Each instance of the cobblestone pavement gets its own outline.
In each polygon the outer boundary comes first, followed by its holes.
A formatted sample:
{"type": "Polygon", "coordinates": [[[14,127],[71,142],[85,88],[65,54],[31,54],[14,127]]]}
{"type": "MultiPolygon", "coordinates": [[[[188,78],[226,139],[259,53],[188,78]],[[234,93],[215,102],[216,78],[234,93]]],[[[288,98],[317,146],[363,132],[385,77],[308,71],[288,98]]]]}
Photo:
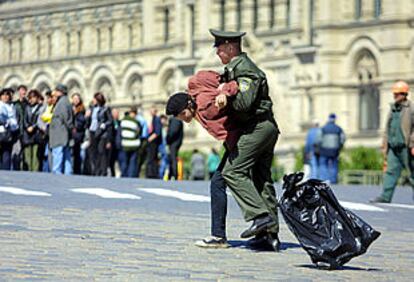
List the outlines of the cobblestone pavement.
{"type": "MultiPolygon", "coordinates": [[[[182,191],[208,195],[207,183],[178,182],[171,184],[153,181],[79,177],[68,178],[39,174],[18,173],[10,174],[0,173],[0,186],[21,188],[49,192],[51,197],[23,196],[0,192],[0,281],[40,280],[111,281],[261,281],[289,280],[296,281],[324,281],[328,280],[343,281],[353,280],[366,281],[414,281],[414,226],[413,209],[383,207],[387,212],[356,212],[382,232],[382,236],[372,245],[367,254],[350,261],[343,270],[331,271],[319,270],[313,267],[308,256],[301,248],[283,222],[281,228],[282,252],[255,251],[247,248],[245,242],[238,239],[239,234],[247,225],[243,221],[235,204],[231,200],[228,224],[228,236],[233,247],[225,250],[208,250],[195,247],[193,242],[209,233],[209,203],[201,201],[196,202],[160,197],[138,192],[134,187],[180,187],[182,191]],[[104,187],[113,189],[116,185],[122,191],[141,196],[140,200],[124,199],[103,199],[89,195],[70,194],[67,189],[77,187],[104,187]],[[406,225],[402,226],[397,221],[398,217],[406,225]]],[[[401,198],[412,197],[407,188],[401,198]]],[[[372,189],[373,196],[379,189],[372,189]]]]}

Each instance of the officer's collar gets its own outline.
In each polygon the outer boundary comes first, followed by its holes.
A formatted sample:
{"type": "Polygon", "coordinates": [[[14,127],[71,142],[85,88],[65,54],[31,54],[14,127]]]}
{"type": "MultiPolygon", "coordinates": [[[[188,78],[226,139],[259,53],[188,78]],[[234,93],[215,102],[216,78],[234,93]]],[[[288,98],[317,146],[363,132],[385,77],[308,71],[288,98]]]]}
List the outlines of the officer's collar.
{"type": "Polygon", "coordinates": [[[246,57],[248,55],[244,52],[242,52],[237,56],[232,58],[230,62],[227,64],[226,69],[231,72],[242,60],[242,59],[246,57]]]}

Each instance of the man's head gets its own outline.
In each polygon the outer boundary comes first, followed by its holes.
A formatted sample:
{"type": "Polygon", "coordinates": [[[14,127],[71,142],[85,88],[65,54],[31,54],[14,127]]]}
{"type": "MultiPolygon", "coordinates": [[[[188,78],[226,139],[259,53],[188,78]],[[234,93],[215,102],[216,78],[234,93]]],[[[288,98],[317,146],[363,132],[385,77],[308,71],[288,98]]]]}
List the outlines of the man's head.
{"type": "Polygon", "coordinates": [[[168,125],[168,117],[165,115],[161,115],[160,118],[161,124],[165,127],[169,126],[168,125]]]}
{"type": "Polygon", "coordinates": [[[129,115],[131,118],[135,118],[137,116],[138,110],[137,106],[132,106],[129,111],[129,115]]]}
{"type": "Polygon", "coordinates": [[[158,110],[155,104],[151,106],[150,111],[151,116],[156,116],[158,112],[158,110]]]}
{"type": "Polygon", "coordinates": [[[74,95],[73,93],[71,97],[72,99],[72,104],[75,106],[77,106],[83,103],[80,93],[74,93],[74,95]]]}
{"type": "Polygon", "coordinates": [[[185,122],[190,123],[195,115],[196,108],[196,104],[192,99],[190,95],[184,92],[179,92],[170,96],[167,102],[166,109],[166,115],[172,115],[185,122]]]}
{"type": "Polygon", "coordinates": [[[119,118],[119,110],[115,108],[114,107],[111,111],[112,117],[114,120],[118,120],[119,118]]]}
{"type": "Polygon", "coordinates": [[[41,96],[40,92],[36,89],[31,89],[28,94],[28,100],[30,105],[34,105],[39,103],[39,100],[41,96]]]}
{"type": "Polygon", "coordinates": [[[106,101],[105,97],[102,92],[97,92],[96,94],[95,92],[92,102],[92,104],[95,106],[103,107],[106,103],[106,101]]]}
{"type": "Polygon", "coordinates": [[[54,100],[52,95],[52,91],[51,90],[47,90],[45,93],[46,101],[47,105],[53,105],[54,100]]]}
{"type": "Polygon", "coordinates": [[[231,60],[233,58],[237,56],[241,53],[241,38],[247,33],[243,32],[229,32],[210,29],[210,33],[214,36],[215,40],[214,45],[217,48],[216,53],[220,59],[223,64],[228,64],[231,60]]]}
{"type": "Polygon", "coordinates": [[[9,103],[11,101],[13,93],[14,92],[13,89],[9,88],[5,88],[0,91],[0,100],[5,103],[9,103]]]}
{"type": "Polygon", "coordinates": [[[337,118],[335,113],[331,113],[328,118],[329,122],[335,122],[336,121],[336,117],[337,118]]]}
{"type": "Polygon", "coordinates": [[[394,96],[394,100],[397,104],[402,102],[406,100],[409,93],[409,87],[407,83],[403,81],[398,81],[393,85],[392,90],[394,96]]]}
{"type": "Polygon", "coordinates": [[[21,101],[26,98],[27,90],[27,86],[22,84],[20,85],[19,85],[17,89],[19,94],[19,100],[21,100],[21,101]]]}
{"type": "Polygon", "coordinates": [[[58,84],[55,89],[56,93],[57,96],[59,97],[65,95],[67,95],[68,91],[67,87],[63,84],[58,84]]]}

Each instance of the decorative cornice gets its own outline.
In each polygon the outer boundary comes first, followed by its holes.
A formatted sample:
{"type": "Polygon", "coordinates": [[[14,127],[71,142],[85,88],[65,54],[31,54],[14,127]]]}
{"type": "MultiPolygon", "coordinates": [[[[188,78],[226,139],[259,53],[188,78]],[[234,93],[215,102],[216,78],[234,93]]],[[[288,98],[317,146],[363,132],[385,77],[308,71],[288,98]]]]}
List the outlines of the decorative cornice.
{"type": "Polygon", "coordinates": [[[29,61],[19,62],[13,62],[2,64],[0,64],[0,68],[16,67],[32,65],[43,64],[49,64],[53,63],[68,62],[86,60],[103,59],[115,57],[120,56],[133,56],[140,55],[144,54],[148,52],[163,51],[177,48],[181,48],[185,44],[180,42],[181,43],[177,43],[165,45],[155,45],[141,48],[137,48],[129,50],[121,51],[108,52],[104,52],[93,54],[73,56],[69,56],[53,58],[49,58],[29,61]]]}
{"type": "Polygon", "coordinates": [[[142,0],[111,0],[87,1],[80,0],[76,1],[63,1],[50,3],[46,2],[38,5],[33,5],[32,1],[26,5],[20,5],[16,4],[12,6],[8,10],[7,8],[0,11],[0,20],[9,19],[19,18],[24,17],[30,17],[44,15],[48,15],[52,13],[66,12],[73,11],[98,8],[108,6],[113,6],[125,4],[141,4],[142,0]]]}

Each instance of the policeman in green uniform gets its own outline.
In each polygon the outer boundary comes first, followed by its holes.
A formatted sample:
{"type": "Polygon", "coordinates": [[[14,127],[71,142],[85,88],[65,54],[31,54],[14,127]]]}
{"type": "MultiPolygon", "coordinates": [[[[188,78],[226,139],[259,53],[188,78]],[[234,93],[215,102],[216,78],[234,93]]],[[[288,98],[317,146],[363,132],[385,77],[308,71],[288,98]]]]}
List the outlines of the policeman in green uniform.
{"type": "Polygon", "coordinates": [[[410,174],[409,180],[412,187],[414,187],[414,105],[407,98],[409,91],[409,87],[407,83],[403,81],[398,81],[393,85],[392,90],[394,97],[394,102],[391,107],[386,123],[386,128],[383,143],[384,156],[387,161],[387,169],[384,175],[383,182],[383,193],[378,197],[370,201],[372,202],[390,203],[401,173],[404,168],[408,170],[410,174]]]}
{"type": "Polygon", "coordinates": [[[241,209],[246,221],[252,221],[252,225],[241,234],[241,238],[260,237],[263,233],[274,239],[275,249],[279,248],[280,243],[277,236],[279,229],[277,211],[277,199],[271,176],[271,167],[273,158],[274,148],[278,138],[279,132],[278,126],[273,116],[272,107],[272,102],[269,96],[267,80],[264,72],[259,69],[241,49],[241,37],[246,34],[242,32],[227,32],[210,29],[210,33],[215,37],[214,45],[217,49],[217,55],[225,66],[222,82],[237,81],[240,90],[234,97],[228,97],[223,93],[216,98],[216,105],[220,108],[229,107],[232,113],[242,125],[243,130],[235,149],[231,151],[222,171],[223,177],[241,209]]]}

